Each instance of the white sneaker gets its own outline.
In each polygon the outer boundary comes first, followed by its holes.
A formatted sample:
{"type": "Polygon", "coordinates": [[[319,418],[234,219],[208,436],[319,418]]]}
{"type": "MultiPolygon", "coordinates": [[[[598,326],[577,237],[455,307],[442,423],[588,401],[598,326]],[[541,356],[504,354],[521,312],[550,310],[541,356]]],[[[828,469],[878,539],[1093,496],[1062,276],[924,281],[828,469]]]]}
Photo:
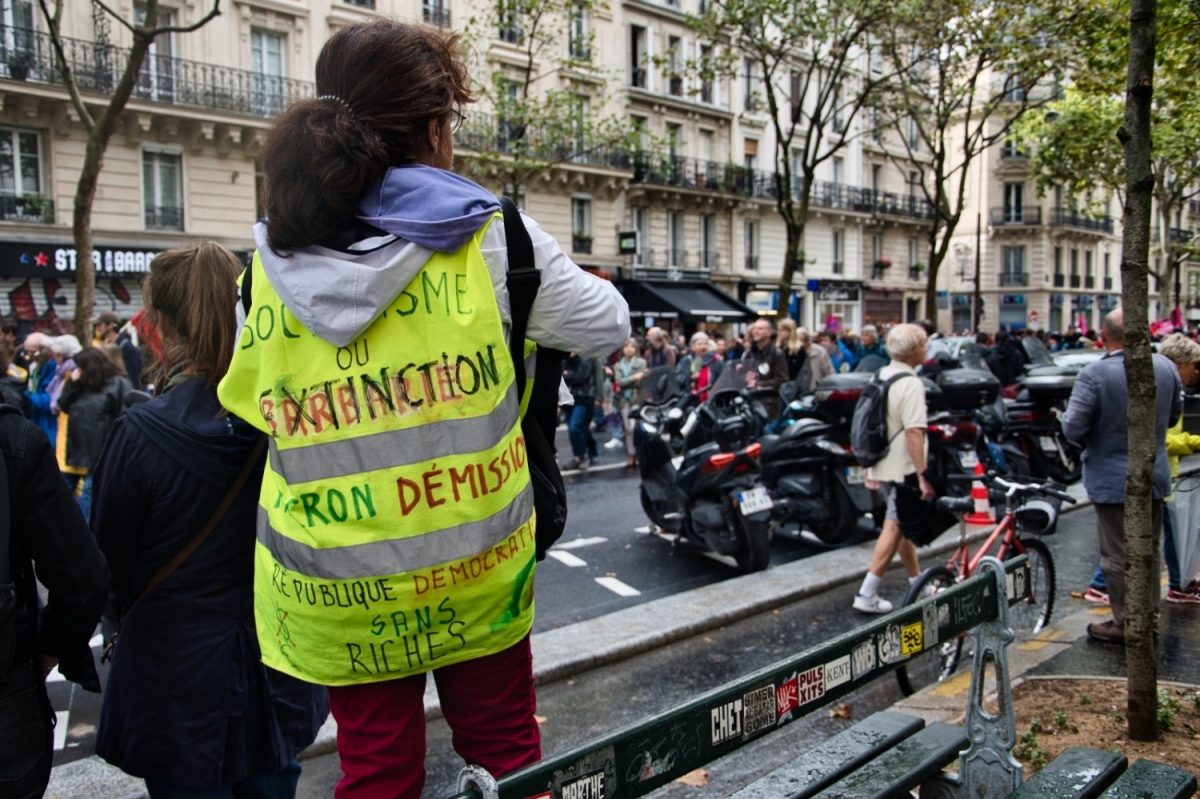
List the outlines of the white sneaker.
{"type": "Polygon", "coordinates": [[[607,442],[602,446],[606,449],[616,449],[622,447],[624,444],[623,440],[619,437],[614,436],[610,441],[607,442]]]}
{"type": "Polygon", "coordinates": [[[871,614],[885,614],[890,613],[893,609],[892,603],[887,600],[880,598],[877,593],[870,596],[865,596],[856,593],[853,604],[853,608],[859,612],[871,614]]]}

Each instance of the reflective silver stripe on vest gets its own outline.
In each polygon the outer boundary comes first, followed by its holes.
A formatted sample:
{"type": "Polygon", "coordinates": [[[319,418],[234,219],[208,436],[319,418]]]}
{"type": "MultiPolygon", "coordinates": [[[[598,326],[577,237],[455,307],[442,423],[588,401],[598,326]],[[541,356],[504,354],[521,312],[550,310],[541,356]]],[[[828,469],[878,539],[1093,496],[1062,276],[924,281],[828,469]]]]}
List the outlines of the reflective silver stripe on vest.
{"type": "Polygon", "coordinates": [[[360,579],[414,571],[476,555],[500,543],[530,519],[534,506],[532,483],[529,483],[504,509],[484,519],[412,537],[329,548],[315,548],[286,537],[271,526],[267,510],[260,505],[258,511],[257,538],[284,568],[309,576],[333,580],[360,579]]]}
{"type": "Polygon", "coordinates": [[[520,410],[515,384],[510,386],[503,399],[493,411],[480,416],[432,422],[405,429],[386,431],[334,442],[314,443],[289,449],[279,449],[274,438],[270,439],[270,463],[272,470],[292,485],[411,465],[429,460],[491,449],[500,444],[518,423],[520,410]]]}

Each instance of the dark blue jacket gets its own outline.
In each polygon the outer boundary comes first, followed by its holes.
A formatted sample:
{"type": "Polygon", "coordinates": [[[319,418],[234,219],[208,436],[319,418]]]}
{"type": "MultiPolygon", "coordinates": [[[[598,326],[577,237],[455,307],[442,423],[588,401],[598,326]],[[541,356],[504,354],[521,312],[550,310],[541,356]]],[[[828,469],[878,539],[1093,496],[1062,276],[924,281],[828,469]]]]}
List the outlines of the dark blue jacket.
{"type": "Polygon", "coordinates": [[[52,449],[56,446],[57,434],[57,418],[50,408],[50,397],[48,388],[56,374],[57,368],[56,361],[48,360],[39,367],[36,372],[36,382],[31,392],[27,390],[26,394],[30,404],[30,414],[29,419],[36,424],[46,433],[52,449]]]}
{"type": "Polygon", "coordinates": [[[262,666],[253,613],[255,522],[262,476],[261,462],[210,536],[175,571],[130,609],[149,579],[196,535],[221,503],[251,453],[259,434],[238,418],[222,414],[215,391],[196,379],[182,382],[157,399],[129,409],[116,423],[94,472],[92,526],[113,573],[113,592],[118,607],[127,610],[106,688],[96,743],[97,754],[130,774],[196,787],[235,783],[253,772],[279,770],[312,741],[328,713],[326,691],[262,666]]]}

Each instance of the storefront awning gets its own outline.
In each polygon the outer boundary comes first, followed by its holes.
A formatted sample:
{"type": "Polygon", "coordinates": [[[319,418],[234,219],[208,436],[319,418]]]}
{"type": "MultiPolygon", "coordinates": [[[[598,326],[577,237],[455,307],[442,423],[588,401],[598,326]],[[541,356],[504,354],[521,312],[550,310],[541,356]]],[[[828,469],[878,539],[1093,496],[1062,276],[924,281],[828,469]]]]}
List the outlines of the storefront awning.
{"type": "Polygon", "coordinates": [[[749,321],[758,317],[752,309],[716,288],[705,283],[654,283],[643,281],[627,281],[621,286],[633,316],[652,316],[667,319],[676,318],[687,323],[707,322],[712,323],[728,323],[749,321]]]}

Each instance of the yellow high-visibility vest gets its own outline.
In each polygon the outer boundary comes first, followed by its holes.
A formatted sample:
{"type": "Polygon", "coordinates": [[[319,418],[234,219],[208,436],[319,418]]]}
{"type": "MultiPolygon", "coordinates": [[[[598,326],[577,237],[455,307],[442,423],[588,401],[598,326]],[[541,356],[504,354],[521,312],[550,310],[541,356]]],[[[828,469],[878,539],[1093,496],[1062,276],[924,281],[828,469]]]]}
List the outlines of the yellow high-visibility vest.
{"type": "Polygon", "coordinates": [[[322,340],[303,327],[273,289],[256,253],[252,266],[251,306],[229,371],[218,387],[225,408],[270,435],[269,458],[260,496],[255,565],[255,615],[263,660],[270,667],[320,685],[345,685],[395,679],[504,650],[524,638],[532,625],[535,560],[533,502],[513,367],[494,290],[479,246],[486,226],[454,254],[437,253],[362,335],[342,348],[322,340]]]}

